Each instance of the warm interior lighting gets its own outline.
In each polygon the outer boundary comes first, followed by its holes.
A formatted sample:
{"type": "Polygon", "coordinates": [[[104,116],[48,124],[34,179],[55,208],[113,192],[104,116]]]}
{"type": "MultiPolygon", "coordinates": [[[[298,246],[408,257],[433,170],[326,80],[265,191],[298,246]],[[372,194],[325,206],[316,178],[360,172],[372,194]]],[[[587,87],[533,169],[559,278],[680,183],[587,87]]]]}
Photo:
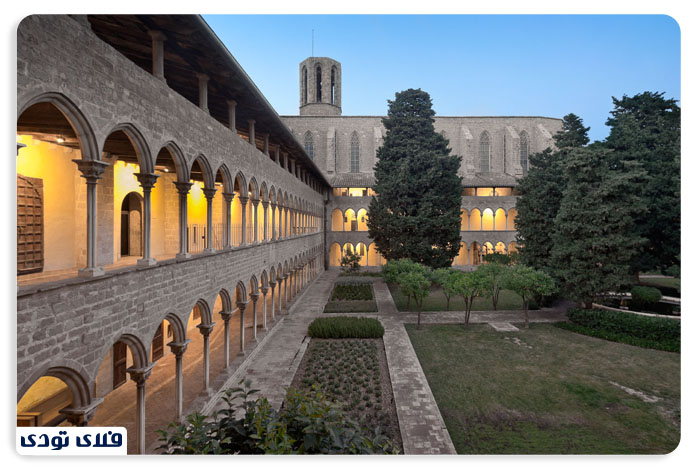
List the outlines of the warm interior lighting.
{"type": "Polygon", "coordinates": [[[61,136],[57,136],[56,141],[57,143],[61,144],[65,142],[65,139],[61,136]]]}

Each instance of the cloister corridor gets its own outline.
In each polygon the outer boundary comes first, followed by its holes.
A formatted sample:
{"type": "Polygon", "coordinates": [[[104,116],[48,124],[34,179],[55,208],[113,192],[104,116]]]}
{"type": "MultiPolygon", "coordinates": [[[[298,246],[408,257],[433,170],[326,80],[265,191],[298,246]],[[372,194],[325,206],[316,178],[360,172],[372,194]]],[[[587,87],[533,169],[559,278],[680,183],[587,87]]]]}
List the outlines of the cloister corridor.
{"type": "MultiPolygon", "coordinates": [[[[166,429],[168,424],[174,420],[176,412],[175,363],[175,354],[169,352],[157,361],[146,383],[146,416],[145,420],[147,453],[153,453],[159,444],[157,430],[166,429]]],[[[128,434],[128,453],[137,453],[136,414],[136,384],[129,379],[125,384],[112,391],[97,410],[89,426],[125,426],[128,434]]],[[[195,327],[187,331],[191,340],[183,357],[183,412],[184,416],[198,409],[208,396],[204,391],[204,365],[203,340],[195,327]]],[[[210,387],[209,392],[214,393],[232,371],[237,368],[244,358],[239,352],[239,316],[237,310],[230,322],[229,338],[230,346],[230,368],[225,373],[224,364],[224,324],[218,315],[214,320],[216,324],[210,336],[209,350],[210,360],[210,387]]],[[[245,314],[245,353],[248,354],[253,348],[253,317],[251,305],[245,314]]],[[[260,300],[257,309],[257,332],[258,342],[263,338],[262,310],[260,300]]],[[[271,319],[270,291],[268,297],[267,327],[270,328],[280,318],[276,308],[275,321],[271,319]]]]}

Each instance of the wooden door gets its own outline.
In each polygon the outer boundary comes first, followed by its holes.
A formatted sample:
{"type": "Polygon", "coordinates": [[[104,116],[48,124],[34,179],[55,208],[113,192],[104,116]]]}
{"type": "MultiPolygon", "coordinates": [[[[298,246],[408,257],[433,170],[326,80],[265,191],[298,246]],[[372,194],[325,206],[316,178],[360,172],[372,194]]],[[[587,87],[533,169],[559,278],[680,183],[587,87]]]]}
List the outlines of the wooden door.
{"type": "Polygon", "coordinates": [[[127,354],[126,343],[118,342],[113,345],[112,353],[113,357],[113,388],[115,389],[126,382],[127,354]]]}
{"type": "Polygon", "coordinates": [[[161,323],[157,329],[152,342],[152,358],[151,358],[153,362],[158,360],[163,357],[164,352],[163,351],[164,342],[163,331],[163,323],[161,323]]]}
{"type": "Polygon", "coordinates": [[[44,265],[43,185],[42,179],[26,177],[21,175],[17,175],[17,274],[19,275],[43,271],[44,265]]]}

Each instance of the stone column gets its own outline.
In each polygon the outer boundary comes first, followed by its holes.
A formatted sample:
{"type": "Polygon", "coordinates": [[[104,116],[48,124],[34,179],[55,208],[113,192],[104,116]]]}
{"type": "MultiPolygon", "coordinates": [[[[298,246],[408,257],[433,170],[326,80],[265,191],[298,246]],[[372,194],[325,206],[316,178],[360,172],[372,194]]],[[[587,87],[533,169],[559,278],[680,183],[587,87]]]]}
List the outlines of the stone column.
{"type": "Polygon", "coordinates": [[[241,212],[242,216],[241,223],[241,246],[247,245],[246,233],[247,229],[246,224],[247,223],[246,216],[247,212],[246,207],[249,198],[245,196],[239,196],[241,207],[241,212]]]}
{"type": "Polygon", "coordinates": [[[164,51],[163,44],[167,37],[160,31],[154,30],[149,30],[148,33],[152,39],[152,72],[155,77],[166,83],[166,80],[164,76],[164,51]]]}
{"type": "Polygon", "coordinates": [[[279,290],[278,299],[278,309],[279,313],[282,313],[283,303],[283,287],[284,277],[282,276],[278,276],[278,286],[279,290]]]}
{"type": "Polygon", "coordinates": [[[269,155],[270,155],[269,151],[270,141],[270,136],[267,132],[265,135],[264,133],[264,154],[269,155]]]}
{"type": "Polygon", "coordinates": [[[255,341],[257,338],[257,302],[259,297],[259,293],[250,293],[249,295],[251,299],[252,303],[253,317],[253,337],[255,341]]]}
{"type": "Polygon", "coordinates": [[[208,84],[209,76],[205,74],[201,73],[197,73],[198,80],[199,96],[199,106],[203,111],[209,112],[208,105],[208,84]]]}
{"type": "Polygon", "coordinates": [[[224,323],[224,347],[225,365],[225,369],[229,368],[230,361],[229,348],[229,324],[231,317],[232,319],[233,313],[231,312],[226,312],[224,311],[220,313],[224,323]]]}
{"type": "Polygon", "coordinates": [[[262,320],[262,325],[264,330],[268,329],[267,328],[267,293],[269,288],[265,286],[261,288],[261,292],[263,296],[262,303],[262,313],[263,311],[262,320]]]}
{"type": "Polygon", "coordinates": [[[231,232],[231,207],[234,196],[234,192],[230,193],[224,192],[222,193],[225,203],[225,225],[224,240],[223,249],[232,249],[231,232]]]}
{"type": "Polygon", "coordinates": [[[143,192],[143,258],[137,260],[138,265],[145,266],[150,266],[156,263],[155,259],[151,257],[151,191],[155,184],[159,175],[151,174],[136,173],[135,175],[142,188],[143,192]]]}
{"type": "Polygon", "coordinates": [[[264,211],[263,216],[264,224],[263,231],[264,235],[263,237],[265,242],[269,242],[268,229],[268,214],[269,202],[267,201],[262,201],[262,206],[264,211]]]}
{"type": "Polygon", "coordinates": [[[208,392],[209,388],[210,360],[209,353],[209,337],[213,329],[215,322],[208,324],[202,324],[196,325],[203,337],[204,343],[203,357],[204,359],[204,391],[208,392]]]}
{"type": "Polygon", "coordinates": [[[271,319],[274,320],[275,318],[275,308],[276,310],[275,301],[275,294],[274,294],[276,283],[275,281],[271,281],[269,284],[271,289],[271,319]]]}
{"type": "Polygon", "coordinates": [[[183,355],[187,348],[187,347],[191,340],[186,340],[182,342],[175,342],[167,343],[175,357],[175,393],[176,415],[176,421],[181,421],[183,414],[183,355]]]}
{"type": "Polygon", "coordinates": [[[249,136],[249,142],[251,145],[255,147],[255,120],[251,119],[248,120],[249,136]]]}
{"type": "Polygon", "coordinates": [[[207,231],[206,236],[206,246],[203,252],[210,253],[214,253],[215,251],[213,244],[213,220],[212,216],[213,206],[213,200],[217,189],[213,188],[202,188],[207,203],[206,212],[207,231]]]}
{"type": "Polygon", "coordinates": [[[96,186],[98,181],[106,168],[109,164],[104,161],[73,159],[87,184],[86,190],[87,210],[87,244],[86,267],[79,270],[78,275],[81,277],[94,277],[104,275],[104,270],[96,265],[97,235],[97,225],[96,186]]]}
{"type": "Polygon", "coordinates": [[[276,231],[276,210],[277,204],[275,203],[271,203],[271,240],[276,240],[278,239],[276,231]]]}
{"type": "Polygon", "coordinates": [[[279,165],[281,165],[280,157],[281,158],[280,146],[277,146],[275,150],[275,162],[279,165]]]}
{"type": "Polygon", "coordinates": [[[241,302],[237,302],[237,306],[240,312],[240,354],[244,355],[245,341],[245,310],[248,302],[243,302],[239,301],[241,302]]]}
{"type": "Polygon", "coordinates": [[[145,384],[151,373],[154,364],[150,364],[148,367],[142,368],[131,368],[127,369],[131,379],[136,383],[137,387],[136,412],[136,429],[137,451],[138,454],[144,454],[146,449],[145,442],[145,432],[146,428],[145,424],[146,410],[146,393],[145,384]]]}
{"type": "Polygon", "coordinates": [[[91,421],[95,413],[97,407],[103,402],[103,398],[95,398],[89,405],[78,408],[69,407],[59,410],[59,413],[66,416],[68,422],[74,426],[81,427],[85,427],[89,426],[89,421],[91,421]]]}
{"type": "Polygon", "coordinates": [[[191,187],[193,184],[190,182],[177,182],[173,182],[179,195],[179,222],[180,228],[179,239],[180,243],[179,252],[176,256],[177,259],[183,259],[190,258],[190,254],[188,253],[187,236],[187,196],[191,187]]]}
{"type": "Polygon", "coordinates": [[[236,108],[237,102],[234,100],[227,100],[228,108],[228,128],[236,134],[236,108]]]}
{"type": "Polygon", "coordinates": [[[251,202],[252,202],[253,210],[253,244],[257,244],[258,242],[258,209],[259,201],[261,200],[256,199],[252,199],[251,202]]]}

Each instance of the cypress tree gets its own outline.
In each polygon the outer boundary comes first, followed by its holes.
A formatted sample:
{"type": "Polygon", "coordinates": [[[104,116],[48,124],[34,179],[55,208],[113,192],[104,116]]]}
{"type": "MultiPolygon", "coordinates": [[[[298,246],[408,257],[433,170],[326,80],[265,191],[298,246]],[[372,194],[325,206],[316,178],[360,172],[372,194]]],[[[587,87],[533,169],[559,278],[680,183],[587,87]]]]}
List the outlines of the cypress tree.
{"type": "Polygon", "coordinates": [[[372,199],[369,206],[367,223],[370,236],[376,244],[378,251],[388,260],[407,258],[436,269],[450,266],[460,247],[461,179],[457,174],[462,159],[458,156],[451,155],[447,140],[434,129],[434,112],[429,94],[419,89],[409,89],[396,93],[394,101],[388,101],[389,107],[387,117],[382,120],[387,131],[383,143],[377,152],[377,161],[374,172],[376,181],[374,188],[378,195],[372,199]]]}

